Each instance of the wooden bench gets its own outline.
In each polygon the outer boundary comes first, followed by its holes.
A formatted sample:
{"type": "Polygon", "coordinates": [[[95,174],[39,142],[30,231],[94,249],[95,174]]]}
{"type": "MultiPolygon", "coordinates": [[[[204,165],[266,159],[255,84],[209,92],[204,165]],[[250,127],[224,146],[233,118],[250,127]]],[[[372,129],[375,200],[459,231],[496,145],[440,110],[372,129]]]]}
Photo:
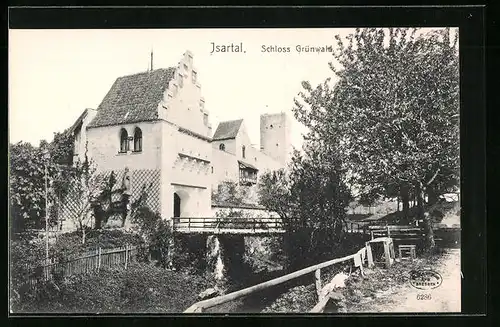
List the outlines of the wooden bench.
{"type": "Polygon", "coordinates": [[[399,254],[399,259],[402,260],[403,258],[403,253],[405,252],[409,253],[409,258],[411,259],[412,263],[413,261],[416,257],[416,246],[414,245],[400,245],[398,246],[399,254]]]}

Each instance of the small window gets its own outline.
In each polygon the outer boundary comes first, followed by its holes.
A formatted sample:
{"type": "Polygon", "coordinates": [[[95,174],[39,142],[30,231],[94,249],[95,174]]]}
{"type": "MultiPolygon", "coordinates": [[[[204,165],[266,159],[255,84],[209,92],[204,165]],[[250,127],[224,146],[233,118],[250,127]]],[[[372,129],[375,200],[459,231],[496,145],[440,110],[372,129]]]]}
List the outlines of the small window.
{"type": "Polygon", "coordinates": [[[225,144],[221,143],[219,146],[219,150],[224,151],[225,151],[225,144]]]}
{"type": "Polygon", "coordinates": [[[214,172],[213,165],[211,168],[211,172],[213,175],[214,172]]]}
{"type": "Polygon", "coordinates": [[[192,71],[192,79],[193,83],[196,83],[197,81],[197,73],[196,71],[192,71]]]}
{"type": "Polygon", "coordinates": [[[141,152],[142,150],[142,132],[140,128],[136,127],[135,131],[134,132],[134,152],[141,152]]]}
{"type": "Polygon", "coordinates": [[[188,70],[188,66],[186,64],[182,65],[184,66],[184,70],[187,71],[188,70]]]}
{"type": "Polygon", "coordinates": [[[183,76],[181,75],[179,75],[179,87],[182,88],[183,86],[183,76]]]}
{"type": "Polygon", "coordinates": [[[279,145],[277,142],[276,144],[277,148],[279,145]]]}
{"type": "Polygon", "coordinates": [[[243,144],[242,149],[242,158],[245,158],[245,147],[243,144]]]}
{"type": "Polygon", "coordinates": [[[270,126],[270,129],[274,128],[273,127],[272,123],[270,126]]]}
{"type": "Polygon", "coordinates": [[[120,152],[127,152],[129,149],[128,133],[127,132],[123,127],[120,132],[120,152]]]}
{"type": "Polygon", "coordinates": [[[203,117],[203,121],[204,125],[208,125],[208,114],[206,113],[204,113],[203,117]]]}

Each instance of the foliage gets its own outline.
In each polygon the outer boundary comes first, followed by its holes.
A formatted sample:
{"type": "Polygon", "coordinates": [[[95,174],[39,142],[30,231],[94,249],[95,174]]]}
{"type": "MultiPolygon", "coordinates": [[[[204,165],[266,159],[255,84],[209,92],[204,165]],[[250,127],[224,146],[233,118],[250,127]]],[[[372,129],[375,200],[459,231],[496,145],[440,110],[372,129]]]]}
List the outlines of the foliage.
{"type": "Polygon", "coordinates": [[[143,244],[143,240],[136,234],[126,232],[122,230],[116,230],[106,229],[104,230],[91,230],[87,231],[85,244],[81,244],[81,237],[79,232],[77,231],[60,235],[55,243],[49,249],[51,256],[57,256],[62,261],[74,257],[81,256],[90,251],[94,251],[99,248],[106,249],[110,249],[127,246],[138,246],[143,244]]]}
{"type": "Polygon", "coordinates": [[[147,205],[148,189],[144,186],[138,199],[131,204],[131,221],[136,224],[138,234],[142,237],[150,251],[156,254],[160,265],[165,268],[170,267],[172,260],[173,237],[172,228],[169,222],[163,219],[160,214],[151,210],[147,205]]]}
{"type": "Polygon", "coordinates": [[[311,140],[321,141],[334,147],[337,155],[345,159],[342,163],[343,168],[349,172],[349,184],[358,186],[364,193],[374,189],[386,189],[391,185],[399,185],[405,213],[408,209],[408,193],[413,190],[416,194],[423,218],[423,192],[431,186],[439,188],[445,180],[456,185],[458,180],[459,158],[458,154],[459,72],[457,42],[457,33],[453,40],[449,29],[438,30],[428,34],[417,35],[418,29],[371,29],[358,29],[344,40],[338,35],[334,56],[337,65],[329,63],[335,79],[330,78],[313,89],[309,82],[303,82],[304,90],[294,109],[295,117],[311,130],[307,137],[311,140]]]}
{"type": "Polygon", "coordinates": [[[70,204],[66,207],[69,219],[73,220],[82,234],[82,243],[85,243],[86,235],[86,228],[90,223],[92,218],[91,214],[96,203],[100,201],[101,194],[106,188],[106,182],[102,175],[96,173],[95,165],[91,162],[87,161],[82,163],[78,161],[75,165],[75,168],[72,172],[70,187],[67,194],[63,200],[63,202],[70,204]]]}
{"type": "Polygon", "coordinates": [[[20,142],[10,145],[9,157],[10,169],[9,179],[10,189],[10,206],[11,228],[13,238],[19,232],[44,226],[45,212],[45,167],[47,167],[48,198],[50,219],[49,223],[53,226],[57,224],[56,208],[52,205],[57,203],[58,197],[64,196],[69,183],[67,178],[70,171],[69,167],[72,163],[73,155],[73,137],[64,131],[63,133],[55,133],[54,139],[50,144],[45,141],[40,142],[40,146],[36,147],[26,142],[20,142]]]}
{"type": "Polygon", "coordinates": [[[20,142],[10,146],[10,174],[9,178],[10,188],[10,214],[12,221],[12,232],[19,232],[26,229],[42,227],[41,217],[45,217],[45,197],[44,164],[40,149],[32,146],[30,143],[20,142]]]}
{"type": "Polygon", "coordinates": [[[343,174],[337,158],[330,152],[323,151],[323,147],[319,144],[308,141],[304,144],[304,153],[295,152],[288,172],[282,171],[271,172],[263,175],[259,185],[259,196],[261,203],[269,210],[277,212],[283,220],[286,231],[284,239],[287,256],[290,260],[289,266],[303,265],[305,261],[313,262],[322,255],[329,252],[339,244],[342,236],[345,217],[345,211],[350,199],[350,194],[342,179],[343,174]]]}
{"type": "Polygon", "coordinates": [[[29,276],[41,275],[41,271],[32,269],[34,267],[40,266],[43,262],[43,258],[45,258],[45,253],[44,244],[41,242],[29,242],[25,240],[10,241],[9,257],[10,273],[11,290],[14,290],[23,297],[27,290],[24,285],[29,276]]]}
{"type": "Polygon", "coordinates": [[[238,206],[244,204],[247,197],[247,192],[248,194],[247,188],[240,186],[237,182],[231,181],[224,181],[218,185],[217,191],[213,190],[212,193],[212,200],[214,203],[231,205],[238,206]]]}
{"type": "Polygon", "coordinates": [[[152,265],[133,263],[126,269],[102,269],[99,274],[75,276],[60,284],[56,288],[48,284],[35,296],[26,299],[13,308],[14,312],[80,313],[181,313],[197,300],[198,293],[209,287],[210,283],[200,276],[183,274],[166,270],[152,265]]]}
{"type": "Polygon", "coordinates": [[[202,274],[207,271],[207,262],[206,258],[207,254],[207,238],[205,235],[188,234],[184,235],[176,235],[175,240],[175,249],[173,259],[176,267],[181,271],[185,271],[196,274],[202,274]]]}

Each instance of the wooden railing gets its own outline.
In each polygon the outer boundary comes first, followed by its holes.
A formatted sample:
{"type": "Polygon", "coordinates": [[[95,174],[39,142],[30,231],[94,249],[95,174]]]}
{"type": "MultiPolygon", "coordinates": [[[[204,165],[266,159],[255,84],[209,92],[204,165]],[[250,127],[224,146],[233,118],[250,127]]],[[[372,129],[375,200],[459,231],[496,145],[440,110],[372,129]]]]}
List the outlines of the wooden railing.
{"type": "MultiPolygon", "coordinates": [[[[363,265],[366,258],[369,266],[373,266],[373,258],[370,245],[366,243],[366,246],[362,248],[357,252],[348,256],[331,260],[302,269],[286,275],[234,292],[221,296],[210,299],[197,302],[183,312],[186,313],[200,313],[209,308],[225,303],[229,302],[248,295],[286,282],[314,272],[314,277],[316,289],[320,303],[324,302],[324,298],[328,297],[328,293],[323,292],[321,278],[321,269],[327,268],[340,263],[347,262],[352,260],[355,267],[359,267],[363,272],[363,265]]],[[[382,242],[390,242],[389,238],[379,239],[382,242]]],[[[321,308],[315,307],[316,312],[321,312],[321,308]]],[[[385,255],[390,255],[388,251],[385,255]]]]}
{"type": "Polygon", "coordinates": [[[367,234],[368,232],[368,228],[367,230],[368,225],[367,223],[348,221],[345,224],[345,231],[349,233],[356,233],[367,234]]]}
{"type": "Polygon", "coordinates": [[[244,218],[240,217],[234,218],[226,218],[212,217],[208,218],[204,217],[173,217],[173,227],[174,231],[182,233],[265,233],[279,233],[284,232],[283,224],[281,218],[244,218]]]}

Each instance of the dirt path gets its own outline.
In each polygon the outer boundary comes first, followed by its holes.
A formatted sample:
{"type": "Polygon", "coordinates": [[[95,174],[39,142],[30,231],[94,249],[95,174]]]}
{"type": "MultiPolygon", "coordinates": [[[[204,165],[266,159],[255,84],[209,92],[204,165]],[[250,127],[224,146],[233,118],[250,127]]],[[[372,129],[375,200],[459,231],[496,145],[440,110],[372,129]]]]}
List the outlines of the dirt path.
{"type": "Polygon", "coordinates": [[[460,249],[448,249],[438,257],[423,259],[418,259],[413,263],[407,262],[397,263],[388,270],[378,268],[368,271],[366,277],[353,284],[350,290],[352,296],[348,296],[349,301],[348,312],[389,312],[393,313],[402,312],[461,312],[461,294],[460,249]],[[437,272],[442,276],[443,282],[439,287],[429,290],[420,290],[411,286],[409,282],[409,270],[429,268],[437,272]]]}

